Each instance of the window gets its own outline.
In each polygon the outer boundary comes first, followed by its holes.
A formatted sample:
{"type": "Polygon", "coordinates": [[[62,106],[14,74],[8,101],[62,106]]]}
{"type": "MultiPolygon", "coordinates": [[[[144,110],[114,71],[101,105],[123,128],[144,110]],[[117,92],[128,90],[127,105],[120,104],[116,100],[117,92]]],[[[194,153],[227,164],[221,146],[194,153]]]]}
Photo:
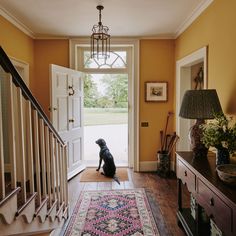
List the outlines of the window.
{"type": "Polygon", "coordinates": [[[106,59],[95,59],[97,58],[91,59],[90,56],[90,51],[84,51],[84,68],[100,68],[98,69],[104,68],[102,69],[111,68],[126,68],[127,66],[127,52],[125,51],[113,51],[110,53],[110,57],[106,59]]]}
{"type": "Polygon", "coordinates": [[[106,59],[104,59],[90,58],[90,48],[86,47],[78,47],[78,70],[82,71],[86,73],[113,73],[124,74],[124,73],[128,74],[131,67],[129,69],[131,58],[131,47],[111,47],[110,57],[106,59]]]}

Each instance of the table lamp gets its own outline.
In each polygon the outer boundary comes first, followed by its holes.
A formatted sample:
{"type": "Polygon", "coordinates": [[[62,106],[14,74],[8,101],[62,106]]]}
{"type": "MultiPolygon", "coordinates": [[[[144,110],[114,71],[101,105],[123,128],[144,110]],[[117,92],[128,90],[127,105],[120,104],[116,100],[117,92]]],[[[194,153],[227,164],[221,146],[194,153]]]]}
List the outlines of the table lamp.
{"type": "Polygon", "coordinates": [[[180,117],[190,119],[196,119],[196,122],[190,129],[189,135],[191,143],[191,147],[194,155],[198,157],[207,155],[208,150],[205,146],[201,141],[202,135],[202,131],[199,126],[205,122],[205,119],[213,119],[215,114],[222,113],[222,109],[220,103],[217,93],[215,89],[201,89],[199,90],[187,90],[184,95],[181,106],[179,114],[180,117]]]}

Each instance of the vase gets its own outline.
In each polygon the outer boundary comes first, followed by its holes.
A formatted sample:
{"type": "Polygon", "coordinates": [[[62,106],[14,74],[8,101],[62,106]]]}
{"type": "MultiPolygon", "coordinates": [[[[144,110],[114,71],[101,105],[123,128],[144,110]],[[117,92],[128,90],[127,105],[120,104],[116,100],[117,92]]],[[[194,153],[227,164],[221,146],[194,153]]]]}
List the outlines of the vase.
{"type": "Polygon", "coordinates": [[[227,148],[219,148],[218,150],[217,148],[216,157],[216,165],[229,164],[230,162],[230,157],[229,152],[227,148]]]}
{"type": "Polygon", "coordinates": [[[166,153],[162,153],[158,152],[157,156],[158,158],[158,162],[159,166],[158,164],[157,174],[162,177],[168,177],[170,174],[170,156],[166,153]]]}

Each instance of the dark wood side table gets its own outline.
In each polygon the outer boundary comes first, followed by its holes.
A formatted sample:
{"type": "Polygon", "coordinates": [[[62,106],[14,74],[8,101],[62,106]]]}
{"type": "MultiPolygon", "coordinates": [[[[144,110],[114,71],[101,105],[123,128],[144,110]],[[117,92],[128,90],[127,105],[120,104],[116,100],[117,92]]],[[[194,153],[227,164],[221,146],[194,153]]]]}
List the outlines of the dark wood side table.
{"type": "Polygon", "coordinates": [[[204,224],[200,216],[201,208],[203,208],[207,215],[215,222],[217,226],[222,232],[224,236],[236,236],[236,187],[229,186],[223,183],[216,174],[215,154],[211,153],[205,158],[194,158],[192,152],[176,152],[176,164],[178,187],[178,207],[177,218],[179,223],[181,223],[187,235],[209,235],[209,225],[204,224]],[[182,184],[185,184],[196,200],[197,204],[196,211],[196,219],[192,218],[190,209],[182,208],[182,184]]]}

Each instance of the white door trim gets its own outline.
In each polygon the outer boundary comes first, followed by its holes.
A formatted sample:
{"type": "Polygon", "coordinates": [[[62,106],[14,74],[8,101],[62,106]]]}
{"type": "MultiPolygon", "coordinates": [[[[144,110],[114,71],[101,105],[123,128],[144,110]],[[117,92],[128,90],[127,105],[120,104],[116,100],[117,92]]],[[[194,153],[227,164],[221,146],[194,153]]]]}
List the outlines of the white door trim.
{"type": "Polygon", "coordinates": [[[21,74],[19,70],[18,72],[24,81],[28,88],[29,86],[29,64],[23,61],[17,59],[13,57],[10,57],[10,59],[12,63],[16,68],[17,70],[18,68],[22,70],[22,72],[21,74]]]}
{"type": "Polygon", "coordinates": [[[191,72],[190,68],[191,66],[199,63],[199,62],[203,62],[204,80],[204,89],[208,88],[207,87],[207,51],[208,49],[206,45],[205,47],[204,47],[181,59],[176,62],[176,131],[177,135],[179,135],[181,140],[180,141],[177,145],[177,149],[179,150],[188,149],[186,142],[183,140],[186,140],[188,135],[187,133],[190,127],[190,120],[185,120],[185,122],[181,122],[181,118],[178,116],[182,100],[185,90],[190,89],[191,87],[191,72]]]}
{"type": "MultiPolygon", "coordinates": [[[[135,39],[112,38],[111,45],[116,46],[122,46],[120,47],[128,46],[132,47],[132,74],[132,88],[131,86],[132,92],[132,97],[131,101],[133,104],[133,111],[131,116],[132,122],[131,128],[132,130],[130,135],[133,137],[129,143],[131,151],[131,157],[129,157],[129,162],[130,160],[129,166],[134,168],[134,171],[139,171],[139,40],[135,39]]],[[[78,61],[77,60],[78,56],[77,52],[78,52],[77,48],[82,46],[89,46],[89,42],[90,42],[89,38],[81,38],[77,39],[70,39],[70,68],[76,69],[78,61]]]]}

